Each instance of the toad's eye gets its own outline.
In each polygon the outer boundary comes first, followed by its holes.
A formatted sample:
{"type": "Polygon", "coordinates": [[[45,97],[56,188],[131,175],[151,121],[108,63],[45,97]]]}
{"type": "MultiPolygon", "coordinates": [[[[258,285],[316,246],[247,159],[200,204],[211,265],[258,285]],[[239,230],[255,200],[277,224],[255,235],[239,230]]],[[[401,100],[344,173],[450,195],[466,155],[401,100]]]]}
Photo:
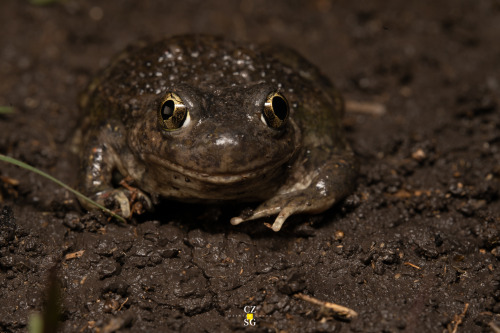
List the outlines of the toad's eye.
{"type": "Polygon", "coordinates": [[[264,105],[262,113],[261,119],[264,123],[270,127],[275,129],[279,129],[284,126],[289,115],[289,107],[288,103],[286,99],[283,95],[278,92],[274,92],[269,94],[264,105]]]}
{"type": "Polygon", "coordinates": [[[177,130],[186,125],[190,122],[190,118],[188,110],[178,95],[174,93],[167,93],[164,98],[160,105],[158,112],[158,120],[160,125],[164,130],[169,131],[177,130]]]}

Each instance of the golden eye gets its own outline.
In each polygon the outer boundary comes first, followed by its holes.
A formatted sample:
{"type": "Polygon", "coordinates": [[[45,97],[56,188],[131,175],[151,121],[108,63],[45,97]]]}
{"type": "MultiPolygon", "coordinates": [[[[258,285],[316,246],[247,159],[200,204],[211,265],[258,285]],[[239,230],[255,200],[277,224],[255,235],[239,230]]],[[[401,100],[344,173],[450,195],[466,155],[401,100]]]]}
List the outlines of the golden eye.
{"type": "Polygon", "coordinates": [[[171,131],[176,130],[189,123],[190,119],[189,113],[187,108],[184,104],[181,99],[177,94],[173,93],[167,93],[161,103],[160,107],[158,111],[158,120],[160,125],[163,129],[167,131],[171,131]]]}
{"type": "Polygon", "coordinates": [[[269,94],[264,105],[261,118],[265,124],[274,129],[279,129],[283,127],[289,115],[289,107],[288,103],[286,99],[283,95],[278,92],[274,92],[269,94]]]}

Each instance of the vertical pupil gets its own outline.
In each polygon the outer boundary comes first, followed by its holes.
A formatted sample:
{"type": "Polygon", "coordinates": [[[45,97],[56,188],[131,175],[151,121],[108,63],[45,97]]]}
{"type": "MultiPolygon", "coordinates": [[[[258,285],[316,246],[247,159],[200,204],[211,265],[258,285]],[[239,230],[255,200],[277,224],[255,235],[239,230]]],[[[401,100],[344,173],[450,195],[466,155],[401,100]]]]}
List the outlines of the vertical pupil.
{"type": "Polygon", "coordinates": [[[173,115],[175,109],[175,105],[173,100],[169,100],[165,102],[162,107],[162,111],[161,114],[163,119],[165,120],[169,118],[173,115]]]}
{"type": "Polygon", "coordinates": [[[275,114],[280,120],[284,120],[287,116],[288,111],[286,102],[282,98],[278,96],[274,96],[272,99],[272,107],[275,114]]]}

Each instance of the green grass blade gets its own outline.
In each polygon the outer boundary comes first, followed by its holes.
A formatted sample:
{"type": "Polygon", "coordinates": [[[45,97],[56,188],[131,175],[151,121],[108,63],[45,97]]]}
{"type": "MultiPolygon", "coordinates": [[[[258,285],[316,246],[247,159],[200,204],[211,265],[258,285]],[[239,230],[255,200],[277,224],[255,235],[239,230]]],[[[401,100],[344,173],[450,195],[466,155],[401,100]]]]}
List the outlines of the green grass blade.
{"type": "Polygon", "coordinates": [[[10,114],[14,113],[14,108],[9,106],[0,106],[0,114],[10,114]]]}
{"type": "Polygon", "coordinates": [[[75,190],[52,176],[44,172],[25,163],[5,155],[0,154],[0,160],[5,162],[10,163],[28,170],[38,174],[50,180],[69,191],[77,196],[83,200],[84,200],[107,213],[122,222],[126,223],[125,219],[103,206],[76,190],[75,190]]]}
{"type": "Polygon", "coordinates": [[[28,325],[28,333],[43,333],[43,322],[42,315],[39,313],[32,313],[29,318],[28,325]]]}

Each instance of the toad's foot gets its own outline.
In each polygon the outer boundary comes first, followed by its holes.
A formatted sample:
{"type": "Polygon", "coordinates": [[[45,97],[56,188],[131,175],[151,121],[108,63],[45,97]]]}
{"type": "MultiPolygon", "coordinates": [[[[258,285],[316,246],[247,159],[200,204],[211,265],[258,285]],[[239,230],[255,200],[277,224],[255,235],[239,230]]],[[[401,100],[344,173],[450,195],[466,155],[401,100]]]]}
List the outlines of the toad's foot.
{"type": "Polygon", "coordinates": [[[118,214],[127,219],[131,217],[134,213],[138,215],[142,214],[146,210],[151,210],[153,206],[151,200],[144,192],[132,187],[127,187],[129,188],[112,189],[99,192],[94,197],[97,202],[111,208],[115,208],[117,213],[118,214]]]}
{"type": "MultiPolygon", "coordinates": [[[[357,166],[352,154],[347,154],[340,157],[334,158],[329,158],[334,162],[323,163],[323,168],[314,172],[316,176],[309,178],[302,175],[303,183],[293,180],[282,187],[275,196],[263,203],[249,214],[242,214],[241,216],[232,218],[231,222],[234,226],[243,222],[278,214],[271,228],[275,231],[279,231],[288,217],[295,214],[303,213],[316,214],[324,212],[340,200],[352,192],[354,185],[354,181],[357,170],[357,166]]],[[[321,164],[316,162],[314,165],[321,164]]]]}
{"type": "Polygon", "coordinates": [[[307,190],[300,193],[289,193],[272,199],[262,204],[249,215],[244,215],[237,217],[233,217],[231,220],[231,224],[236,225],[248,221],[270,216],[278,214],[271,228],[275,232],[279,231],[286,220],[286,219],[292,215],[300,213],[321,213],[327,209],[335,203],[335,198],[323,198],[319,200],[314,200],[308,199],[307,190]]]}

